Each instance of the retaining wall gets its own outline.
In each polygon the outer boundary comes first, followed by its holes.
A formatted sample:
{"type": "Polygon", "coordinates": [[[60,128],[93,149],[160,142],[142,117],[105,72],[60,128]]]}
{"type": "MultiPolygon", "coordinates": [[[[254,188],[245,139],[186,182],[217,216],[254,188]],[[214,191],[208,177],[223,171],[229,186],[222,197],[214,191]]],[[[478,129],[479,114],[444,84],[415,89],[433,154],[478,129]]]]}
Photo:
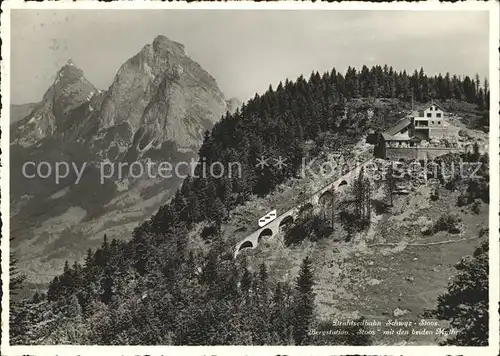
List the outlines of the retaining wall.
{"type": "Polygon", "coordinates": [[[399,148],[386,148],[386,158],[393,160],[397,160],[401,158],[412,160],[413,159],[421,160],[426,159],[433,159],[440,156],[450,153],[460,152],[460,149],[456,148],[431,148],[401,147],[399,148]]]}

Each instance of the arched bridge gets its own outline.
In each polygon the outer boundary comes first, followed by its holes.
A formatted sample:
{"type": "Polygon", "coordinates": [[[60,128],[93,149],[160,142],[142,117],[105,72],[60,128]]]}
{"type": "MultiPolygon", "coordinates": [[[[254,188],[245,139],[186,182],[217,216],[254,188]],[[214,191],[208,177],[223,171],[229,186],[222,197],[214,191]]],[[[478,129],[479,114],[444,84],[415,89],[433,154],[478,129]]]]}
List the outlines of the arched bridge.
{"type": "Polygon", "coordinates": [[[234,253],[235,259],[241,250],[250,249],[254,249],[263,241],[275,236],[287,226],[293,223],[299,215],[313,211],[320,206],[323,200],[327,200],[328,196],[333,194],[332,190],[338,190],[350,185],[354,179],[359,175],[360,170],[369,164],[373,160],[370,159],[360,164],[339,178],[313,193],[295,206],[280,215],[273,221],[249,235],[237,244],[234,253]]]}

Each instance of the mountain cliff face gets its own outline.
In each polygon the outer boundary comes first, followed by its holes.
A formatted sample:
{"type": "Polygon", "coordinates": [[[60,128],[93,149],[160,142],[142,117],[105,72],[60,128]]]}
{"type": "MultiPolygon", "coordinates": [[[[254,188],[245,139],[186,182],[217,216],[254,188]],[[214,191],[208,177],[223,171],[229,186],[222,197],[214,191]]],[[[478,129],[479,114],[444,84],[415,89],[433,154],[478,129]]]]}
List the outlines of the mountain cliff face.
{"type": "Polygon", "coordinates": [[[194,158],[202,141],[204,131],[210,128],[229,108],[214,78],[185,54],[184,46],[163,36],[158,36],[119,68],[108,90],[99,90],[86,79],[82,71],[70,62],[58,71],[55,81],[27,116],[11,125],[11,232],[17,237],[13,246],[19,250],[20,265],[34,281],[48,280],[55,270],[59,270],[66,259],[80,258],[85,250],[107,234],[108,238],[127,238],[134,227],[153,213],[168,200],[181,182],[182,178],[162,179],[147,177],[132,178],[126,170],[120,178],[115,175],[102,184],[99,179],[100,163],[107,159],[114,163],[137,160],[141,162],[147,157],[174,164],[194,158]],[[22,164],[27,161],[56,163],[60,162],[77,163],[79,167],[86,161],[87,166],[80,182],[76,185],[74,173],[57,184],[52,177],[28,179],[21,175],[22,164]],[[41,270],[46,277],[40,277],[41,270]]]}
{"type": "Polygon", "coordinates": [[[11,139],[12,143],[24,146],[29,146],[47,137],[55,134],[59,125],[62,130],[65,121],[72,111],[91,97],[96,89],[84,76],[82,71],[78,68],[74,66],[72,62],[68,62],[65,66],[60,69],[57,74],[54,82],[45,93],[41,102],[37,104],[28,116],[13,124],[11,132],[12,134],[11,139]]]}
{"type": "Polygon", "coordinates": [[[157,36],[152,43],[147,45],[136,55],[122,65],[104,99],[101,109],[101,121],[104,129],[123,124],[127,125],[134,134],[130,143],[134,142],[134,148],[141,150],[145,147],[156,147],[166,141],[174,141],[179,148],[196,150],[203,137],[202,133],[216,122],[226,110],[225,97],[218,88],[215,80],[195,62],[185,55],[184,45],[171,41],[163,36],[157,36]]]}

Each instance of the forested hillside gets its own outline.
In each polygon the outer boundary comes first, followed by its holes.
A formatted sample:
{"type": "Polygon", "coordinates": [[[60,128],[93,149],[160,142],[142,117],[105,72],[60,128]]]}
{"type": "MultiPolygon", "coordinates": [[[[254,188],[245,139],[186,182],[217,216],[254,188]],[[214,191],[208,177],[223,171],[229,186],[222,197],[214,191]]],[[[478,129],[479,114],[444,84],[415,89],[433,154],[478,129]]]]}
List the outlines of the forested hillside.
{"type": "Polygon", "coordinates": [[[239,162],[243,167],[242,178],[226,179],[187,179],[171,204],[163,207],[144,228],[153,232],[164,231],[177,219],[189,223],[208,219],[218,222],[228,209],[245,200],[251,194],[267,194],[279,183],[293,175],[302,161],[304,142],[309,140],[320,141],[327,135],[333,135],[337,148],[355,141],[369,129],[382,130],[392,122],[379,122],[357,121],[345,109],[346,102],[351,99],[372,97],[397,98],[403,101],[410,101],[413,97],[418,101],[455,99],[476,103],[481,108],[489,107],[489,88],[486,79],[484,88],[480,86],[479,79],[471,80],[468,76],[462,80],[450,75],[427,78],[422,69],[409,77],[405,72],[397,73],[390,68],[377,66],[369,69],[365,66],[359,73],[353,68],[348,69],[345,77],[334,69],[329,73],[312,73],[308,81],[301,76],[294,82],[279,83],[275,91],[271,86],[263,96],[257,95],[233,115],[228,115],[215,125],[211,133],[206,133],[204,143],[199,153],[201,160],[209,163],[217,161],[224,163],[239,162]],[[281,155],[289,158],[289,165],[283,170],[259,170],[254,166],[263,154],[276,157],[281,155]],[[185,212],[177,217],[179,211],[185,212]]]}
{"type": "MultiPolygon", "coordinates": [[[[219,344],[323,344],[325,339],[309,335],[308,330],[314,326],[321,328],[314,316],[314,266],[310,258],[303,259],[299,275],[293,283],[277,283],[270,278],[265,263],[256,271],[250,270],[244,258],[232,260],[232,247],[218,237],[217,232],[232,209],[248,200],[253,195],[264,196],[274,190],[277,185],[296,175],[304,154],[304,143],[314,141],[320,149],[326,137],[338,149],[355,142],[371,131],[381,130],[390,125],[390,120],[368,120],[351,112],[347,104],[355,99],[390,98],[401,100],[402,110],[408,109],[410,101],[421,102],[431,99],[446,101],[450,99],[472,103],[484,110],[489,107],[488,81],[448,75],[427,76],[422,69],[410,75],[385,66],[364,67],[359,71],[350,67],[344,75],[334,69],[321,75],[315,71],[307,80],[302,75],[294,82],[287,80],[261,95],[256,95],[233,114],[228,113],[206,135],[199,153],[201,163],[221,162],[226,168],[229,162],[240,162],[243,175],[223,178],[201,177],[201,166],[197,169],[195,177],[187,178],[170,203],[165,205],[150,219],[137,228],[129,242],[104,240],[101,247],[95,251],[89,250],[84,262],[67,263],[62,274],[51,281],[47,294],[37,294],[31,299],[16,303],[11,314],[11,342],[19,344],[29,343],[214,345],[219,344]],[[215,232],[207,254],[189,249],[187,236],[194,224],[203,221],[212,226],[215,232]],[[287,166],[280,170],[271,167],[261,171],[254,166],[262,155],[287,157],[287,166]]],[[[360,326],[349,336],[342,335],[329,338],[328,343],[356,345],[371,343],[360,326]]]]}

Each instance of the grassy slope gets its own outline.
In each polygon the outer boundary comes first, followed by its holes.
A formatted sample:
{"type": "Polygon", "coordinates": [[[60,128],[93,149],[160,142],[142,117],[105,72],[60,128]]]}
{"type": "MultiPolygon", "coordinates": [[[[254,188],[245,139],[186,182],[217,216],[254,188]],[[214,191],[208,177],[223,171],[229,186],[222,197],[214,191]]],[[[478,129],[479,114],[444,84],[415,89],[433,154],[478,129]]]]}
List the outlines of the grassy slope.
{"type": "MultiPolygon", "coordinates": [[[[459,193],[442,189],[440,199],[434,202],[430,200],[430,189],[424,185],[409,195],[397,197],[392,213],[376,216],[370,229],[357,235],[352,243],[339,242],[345,234],[340,228],[329,238],[314,243],[307,241],[289,248],[282,245],[282,235],[275,236],[255,250],[246,253],[251,267],[256,270],[261,262],[266,262],[275,280],[291,280],[296,277],[300,263],[307,255],[311,256],[315,266],[317,315],[321,319],[364,316],[370,320],[386,320],[393,319],[418,321],[426,309],[435,307],[438,295],[442,293],[455,272],[454,266],[464,255],[471,254],[480,242],[477,238],[481,227],[488,227],[488,205],[482,205],[481,215],[474,215],[465,209],[459,210],[454,206],[459,193]],[[444,212],[457,212],[464,223],[465,229],[461,234],[453,235],[443,232],[430,236],[424,236],[420,231],[419,218],[424,216],[434,221],[444,212]],[[406,245],[413,243],[423,244],[457,239],[457,242],[442,245],[420,246],[406,245]],[[399,318],[393,317],[393,311],[397,308],[409,310],[409,314],[399,318]],[[379,245],[387,242],[399,245],[379,245]]],[[[407,337],[395,336],[382,338],[379,333],[374,342],[391,343],[407,342],[421,344],[434,344],[436,339],[432,336],[407,337]]]]}

